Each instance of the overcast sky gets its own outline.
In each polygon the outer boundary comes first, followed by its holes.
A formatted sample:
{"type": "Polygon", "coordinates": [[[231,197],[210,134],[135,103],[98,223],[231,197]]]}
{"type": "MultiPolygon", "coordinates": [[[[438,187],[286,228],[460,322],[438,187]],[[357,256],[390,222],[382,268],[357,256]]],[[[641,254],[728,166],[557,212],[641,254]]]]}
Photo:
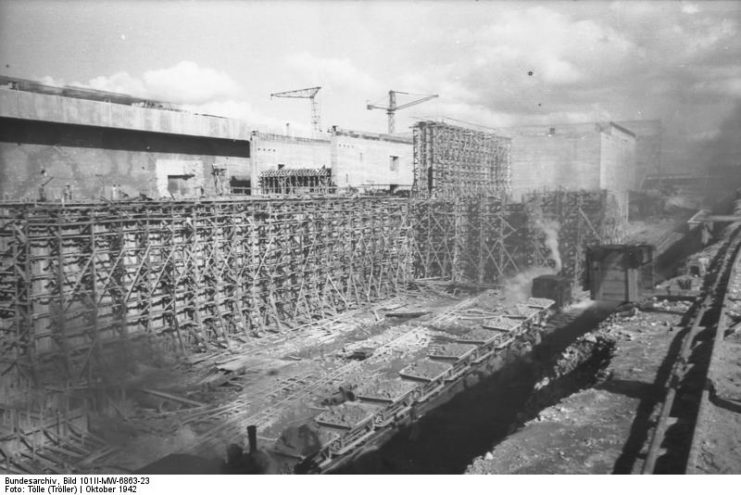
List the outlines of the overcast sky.
{"type": "Polygon", "coordinates": [[[714,138],[741,100],[741,2],[629,2],[345,1],[262,2],[134,1],[0,1],[0,72],[13,76],[40,79],[50,83],[82,85],[176,102],[194,110],[243,118],[259,125],[280,128],[289,120],[298,132],[309,127],[309,103],[302,100],[270,99],[271,92],[321,85],[322,124],[384,132],[387,120],[383,111],[366,111],[366,101],[383,103],[389,89],[425,94],[438,93],[440,98],[399,112],[397,129],[404,131],[418,117],[447,117],[489,126],[652,118],[662,118],[669,134],[695,143],[714,138]]]}

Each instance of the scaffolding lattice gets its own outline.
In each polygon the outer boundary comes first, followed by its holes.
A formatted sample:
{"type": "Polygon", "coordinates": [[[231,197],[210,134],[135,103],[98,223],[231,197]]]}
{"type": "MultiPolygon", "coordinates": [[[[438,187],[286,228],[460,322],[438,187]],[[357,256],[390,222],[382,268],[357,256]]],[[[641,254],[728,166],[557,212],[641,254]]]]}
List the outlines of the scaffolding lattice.
{"type": "Polygon", "coordinates": [[[2,203],[0,211],[0,393],[11,395],[49,381],[80,382],[96,380],[102,367],[129,367],[139,353],[179,353],[229,347],[234,340],[258,338],[266,332],[284,332],[361,305],[403,293],[412,279],[433,277],[482,284],[496,284],[533,266],[554,266],[542,225],[544,220],[558,224],[557,239],[563,274],[579,282],[583,271],[583,249],[589,243],[618,241],[620,227],[606,191],[559,191],[534,194],[515,204],[495,195],[401,198],[371,196],[195,201],[146,201],[62,204],[2,203]]]}
{"type": "Polygon", "coordinates": [[[414,202],[415,270],[419,277],[435,277],[481,284],[495,284],[530,267],[548,267],[556,271],[554,257],[546,240],[548,235],[543,228],[544,221],[553,224],[558,248],[558,257],[562,261],[561,274],[579,282],[583,274],[583,250],[589,243],[616,242],[619,238],[620,231],[617,219],[608,207],[610,198],[606,191],[552,191],[529,195],[524,202],[510,203],[498,196],[484,194],[443,198],[439,197],[419,198],[414,202]]]}
{"type": "Polygon", "coordinates": [[[449,193],[455,194],[504,193],[510,190],[510,140],[493,134],[437,122],[427,121],[417,123],[414,129],[414,175],[415,193],[423,195],[449,193]]]}
{"type": "Polygon", "coordinates": [[[411,278],[411,231],[407,221],[408,201],[396,198],[327,198],[238,201],[101,203],[68,205],[0,204],[0,292],[0,363],[4,377],[0,386],[15,388],[44,380],[37,374],[74,381],[92,379],[101,363],[118,357],[125,366],[139,340],[154,341],[174,352],[229,346],[233,335],[254,339],[264,332],[279,332],[370,302],[397,295],[411,278]]]}

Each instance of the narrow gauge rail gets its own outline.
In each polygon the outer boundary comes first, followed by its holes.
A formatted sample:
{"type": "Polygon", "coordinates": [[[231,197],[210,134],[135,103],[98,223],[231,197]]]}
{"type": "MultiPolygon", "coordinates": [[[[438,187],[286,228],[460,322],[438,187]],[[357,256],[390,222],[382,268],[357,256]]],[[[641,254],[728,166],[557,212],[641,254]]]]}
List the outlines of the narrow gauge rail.
{"type": "Polygon", "coordinates": [[[741,223],[733,223],[728,228],[731,233],[715,259],[717,268],[711,275],[712,279],[706,285],[707,289],[695,305],[695,313],[690,321],[668,378],[665,383],[665,394],[656,423],[653,429],[641,473],[646,474],[672,473],[676,474],[688,472],[694,454],[697,450],[697,430],[702,420],[703,402],[708,401],[707,372],[717,343],[722,337],[725,327],[728,296],[726,290],[732,280],[739,278],[738,265],[741,261],[741,223]]]}
{"type": "MultiPolygon", "coordinates": [[[[738,306],[739,296],[738,289],[741,285],[741,245],[735,256],[722,300],[722,305],[709,350],[709,360],[704,378],[704,383],[697,414],[696,426],[693,431],[686,466],[686,472],[690,474],[701,473],[698,462],[702,445],[706,440],[707,430],[718,429],[724,427],[713,423],[709,409],[713,408],[710,402],[711,388],[715,385],[714,381],[718,376],[719,371],[714,370],[714,366],[722,350],[722,346],[730,344],[724,342],[726,331],[733,327],[738,325],[738,306]]],[[[735,202],[734,209],[735,219],[741,214],[741,200],[735,202]]],[[[737,229],[737,233],[741,231],[741,223],[736,223],[731,227],[737,229]]],[[[733,430],[729,430],[728,434],[734,434],[733,430]]],[[[734,433],[738,436],[738,430],[734,433]]],[[[719,372],[725,374],[724,370],[719,372]]],[[[740,233],[737,238],[741,237],[740,233]]]]}

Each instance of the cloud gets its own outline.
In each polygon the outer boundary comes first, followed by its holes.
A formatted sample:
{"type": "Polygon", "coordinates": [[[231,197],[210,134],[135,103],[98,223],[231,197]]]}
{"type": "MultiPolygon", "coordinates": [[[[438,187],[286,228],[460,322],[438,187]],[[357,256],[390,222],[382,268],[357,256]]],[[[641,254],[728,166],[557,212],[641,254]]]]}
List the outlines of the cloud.
{"type": "Polygon", "coordinates": [[[692,89],[695,93],[716,96],[718,100],[723,100],[729,97],[736,99],[741,99],[741,77],[732,77],[734,78],[716,79],[699,81],[693,85],[692,89]]]}
{"type": "Polygon", "coordinates": [[[44,76],[39,79],[39,80],[42,84],[50,86],[54,86],[61,87],[65,85],[64,81],[60,79],[56,79],[50,76],[44,76]]]}
{"type": "MultiPolygon", "coordinates": [[[[141,76],[134,76],[124,71],[105,76],[97,76],[85,82],[72,82],[72,86],[83,87],[130,95],[137,97],[177,104],[183,110],[195,113],[213,115],[243,120],[267,132],[284,133],[285,129],[284,121],[267,115],[257,110],[251,102],[241,98],[240,87],[228,74],[187,61],[182,61],[170,67],[145,71],[141,76]]],[[[295,135],[311,135],[310,127],[299,122],[291,125],[295,135]]],[[[42,83],[57,86],[65,86],[65,81],[46,76],[40,79],[42,83]]]]}
{"type": "MultiPolygon", "coordinates": [[[[248,101],[228,99],[230,100],[216,100],[204,103],[182,105],[183,109],[194,113],[212,115],[242,120],[250,123],[258,127],[263,131],[277,133],[281,134],[285,132],[285,122],[279,119],[266,115],[259,111],[248,101]]],[[[311,129],[309,125],[298,122],[296,123],[292,122],[291,127],[293,134],[307,136],[311,136],[311,129]]]]}
{"type": "Polygon", "coordinates": [[[703,135],[696,136],[697,146],[693,149],[692,158],[697,164],[702,166],[706,172],[725,174],[726,184],[735,187],[741,186],[741,178],[738,173],[738,169],[741,164],[741,141],[737,138],[741,133],[741,100],[739,100],[715,132],[708,132],[703,135]]]}
{"type": "MultiPolygon", "coordinates": [[[[308,121],[308,102],[269,102],[269,92],[321,85],[323,126],[336,125],[382,131],[386,119],[382,111],[365,111],[365,100],[382,101],[390,88],[417,93],[438,93],[441,97],[397,113],[397,128],[402,129],[416,116],[432,118],[445,116],[493,127],[547,123],[644,118],[663,118],[667,133],[674,132],[677,144],[698,133],[713,132],[741,97],[741,45],[739,7],[732,2],[613,2],[443,2],[401,3],[398,7],[375,1],[366,7],[351,2],[336,6],[336,17],[327,17],[312,7],[301,11],[301,30],[291,26],[292,36],[283,36],[286,25],[272,26],[272,19],[284,18],[265,5],[265,32],[248,31],[224,33],[237,46],[255,46],[255,64],[264,60],[264,77],[256,78],[246,69],[215,64],[211,69],[186,62],[137,74],[123,72],[92,79],[87,85],[181,103],[202,112],[229,115],[272,126],[292,121],[297,129],[308,121]],[[249,92],[241,92],[230,75],[238,75],[249,92]],[[265,33],[279,31],[274,39],[265,33]]],[[[676,156],[690,156],[677,150],[676,156]]]]}
{"type": "Polygon", "coordinates": [[[239,91],[239,85],[226,73],[205,67],[201,67],[193,61],[181,61],[175,65],[167,68],[145,71],[141,77],[135,77],[126,72],[119,72],[109,76],[98,76],[86,82],[72,84],[76,86],[87,87],[100,90],[127,94],[139,97],[181,104],[201,104],[236,96],[239,91]]]}
{"type": "Polygon", "coordinates": [[[209,68],[199,67],[195,62],[183,61],[170,68],[147,71],[143,76],[143,82],[149,93],[158,99],[167,99],[171,101],[185,103],[201,103],[232,96],[238,93],[239,87],[226,73],[209,68]]]}
{"type": "Polygon", "coordinates": [[[410,78],[428,82],[428,90],[442,94],[437,108],[443,111],[454,107],[442,103],[449,96],[458,100],[458,111],[465,111],[471,120],[493,126],[505,121],[516,125],[613,119],[663,118],[669,131],[697,132],[700,126],[717,125],[729,106],[709,120],[693,118],[700,112],[709,117],[708,106],[738,99],[741,76],[741,48],[738,18],[730,4],[715,4],[713,9],[693,8],[692,4],[660,2],[615,2],[608,5],[523,4],[489,11],[479,10],[480,16],[450,16],[437,26],[425,27],[436,36],[425,39],[426,51],[436,57],[424,68],[416,67],[410,78]]]}
{"type": "Polygon", "coordinates": [[[698,5],[690,3],[683,3],[681,7],[681,12],[685,14],[692,15],[697,13],[700,12],[698,5]]]}
{"type": "Polygon", "coordinates": [[[77,83],[73,85],[93,88],[98,90],[125,94],[145,98],[153,98],[141,79],[133,77],[126,72],[119,72],[109,76],[99,76],[92,79],[86,83],[77,83]]]}
{"type": "MultiPolygon", "coordinates": [[[[522,9],[505,9],[490,17],[483,16],[478,25],[458,26],[437,30],[437,40],[430,40],[430,52],[437,54],[436,63],[414,73],[409,79],[427,82],[426,86],[441,94],[442,98],[453,98],[473,108],[484,109],[490,124],[499,125],[505,121],[514,123],[531,118],[527,123],[554,118],[570,120],[595,114],[587,111],[599,101],[592,89],[596,85],[611,86],[611,81],[636,53],[637,47],[615,28],[592,19],[578,19],[542,6],[535,6],[522,9]]],[[[596,112],[602,115],[604,108],[596,112]]]]}
{"type": "Polygon", "coordinates": [[[635,46],[616,29],[592,19],[576,19],[545,7],[538,6],[519,11],[513,11],[496,19],[487,27],[471,34],[475,53],[479,60],[477,70],[470,71],[469,78],[481,74],[488,76],[496,70],[502,79],[513,76],[523,76],[532,71],[532,79],[524,84],[535,82],[553,87],[572,86],[603,78],[616,71],[628,56],[634,55],[635,46]]]}
{"type": "Polygon", "coordinates": [[[331,91],[372,92],[380,91],[382,87],[373,77],[359,69],[348,59],[342,58],[325,58],[316,56],[304,51],[289,55],[286,59],[286,64],[293,73],[296,79],[304,81],[307,86],[321,86],[331,91]]]}

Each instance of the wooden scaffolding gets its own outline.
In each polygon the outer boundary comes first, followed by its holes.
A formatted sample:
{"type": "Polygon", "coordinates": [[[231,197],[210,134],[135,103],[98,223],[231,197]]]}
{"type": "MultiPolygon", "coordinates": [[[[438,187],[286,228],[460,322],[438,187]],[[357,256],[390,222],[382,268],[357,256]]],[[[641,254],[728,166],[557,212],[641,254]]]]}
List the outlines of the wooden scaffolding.
{"type": "Polygon", "coordinates": [[[407,201],[396,198],[337,198],[188,202],[175,201],[78,204],[0,204],[0,362],[4,391],[44,381],[38,371],[45,369],[44,376],[72,381],[92,379],[103,360],[119,359],[125,365],[134,342],[154,339],[166,351],[184,352],[216,346],[227,347],[233,337],[255,338],[265,331],[281,332],[368,302],[390,297],[405,289],[412,276],[412,243],[407,201]]]}

